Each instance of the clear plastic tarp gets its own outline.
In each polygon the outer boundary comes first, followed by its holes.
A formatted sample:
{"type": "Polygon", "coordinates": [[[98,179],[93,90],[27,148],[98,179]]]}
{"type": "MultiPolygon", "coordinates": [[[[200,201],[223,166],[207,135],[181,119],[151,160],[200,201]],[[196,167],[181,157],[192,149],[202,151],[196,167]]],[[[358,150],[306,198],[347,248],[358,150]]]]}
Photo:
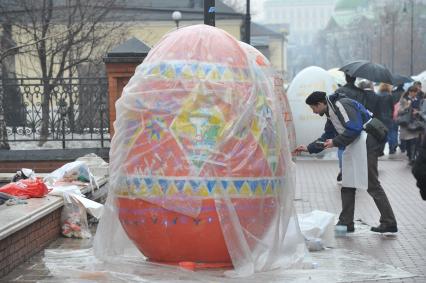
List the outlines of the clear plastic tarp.
{"type": "Polygon", "coordinates": [[[201,267],[234,267],[227,274],[231,276],[248,276],[256,272],[299,266],[307,253],[293,205],[295,182],[294,164],[291,159],[289,140],[282,107],[275,85],[276,75],[263,55],[249,46],[244,45],[222,30],[207,25],[196,25],[179,29],[168,34],[151,50],[143,63],[139,65],[116,104],[115,134],[112,140],[110,155],[110,189],[108,202],[96,236],[95,247],[97,256],[104,257],[120,254],[122,249],[132,254],[138,254],[134,246],[151,262],[179,264],[195,264],[201,267]]]}
{"type": "MultiPolygon", "coordinates": [[[[246,278],[233,278],[225,277],[222,269],[191,271],[174,266],[161,265],[145,261],[140,258],[121,257],[111,258],[107,261],[101,261],[93,255],[93,249],[68,250],[58,249],[45,250],[44,264],[50,271],[49,276],[38,282],[159,282],[163,283],[182,282],[209,282],[234,283],[285,282],[289,283],[304,282],[326,283],[339,282],[363,282],[377,280],[384,281],[414,277],[415,275],[394,266],[380,262],[373,258],[353,251],[342,249],[328,249],[318,252],[311,253],[315,268],[305,269],[278,269],[266,272],[256,273],[246,278]]],[[[366,231],[367,236],[371,237],[370,231],[366,231]]]]}

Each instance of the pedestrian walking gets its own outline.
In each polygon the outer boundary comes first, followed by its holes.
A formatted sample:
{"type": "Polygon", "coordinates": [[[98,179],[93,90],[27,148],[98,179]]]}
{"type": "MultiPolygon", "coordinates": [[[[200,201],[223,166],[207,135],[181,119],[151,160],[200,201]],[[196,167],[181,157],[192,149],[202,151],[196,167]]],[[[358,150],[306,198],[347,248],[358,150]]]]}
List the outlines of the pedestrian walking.
{"type": "Polygon", "coordinates": [[[397,120],[400,124],[400,138],[405,144],[407,155],[409,161],[409,165],[413,165],[415,160],[417,150],[420,142],[419,138],[424,129],[425,128],[417,128],[413,127],[413,123],[418,119],[424,120],[420,117],[420,108],[422,105],[423,99],[419,98],[417,95],[418,92],[416,86],[410,86],[405,94],[401,97],[397,120]]]}
{"type": "Polygon", "coordinates": [[[343,156],[342,179],[341,197],[342,203],[342,208],[337,225],[345,225],[348,232],[354,232],[354,221],[355,195],[356,189],[367,189],[367,191],[373,199],[380,213],[380,225],[376,227],[372,227],[371,231],[380,233],[391,232],[398,232],[397,223],[390,203],[382,187],[378,178],[378,156],[381,146],[380,140],[385,138],[387,132],[379,131],[382,128],[371,125],[374,128],[367,134],[364,129],[364,125],[372,124],[373,120],[364,106],[358,102],[343,95],[336,93],[327,97],[325,92],[315,91],[308,96],[305,102],[309,105],[314,113],[322,116],[326,115],[327,119],[323,135],[309,145],[300,145],[295,149],[296,153],[302,152],[317,153],[326,148],[339,147],[346,147],[343,156]]]}
{"type": "Polygon", "coordinates": [[[395,154],[398,143],[398,126],[393,119],[394,105],[392,94],[392,85],[384,83],[380,83],[377,94],[380,99],[380,108],[379,110],[381,114],[381,120],[385,125],[388,129],[388,135],[386,141],[389,147],[389,155],[395,154]]]}

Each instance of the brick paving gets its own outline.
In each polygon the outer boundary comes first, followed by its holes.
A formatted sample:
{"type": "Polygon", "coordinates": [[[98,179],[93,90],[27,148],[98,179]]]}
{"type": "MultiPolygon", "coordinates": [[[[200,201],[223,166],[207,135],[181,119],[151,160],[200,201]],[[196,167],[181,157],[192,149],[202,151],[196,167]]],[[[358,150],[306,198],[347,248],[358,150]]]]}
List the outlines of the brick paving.
{"type": "MultiPolygon", "coordinates": [[[[337,247],[357,251],[362,254],[369,255],[380,261],[400,268],[419,276],[406,279],[371,281],[375,282],[426,282],[426,218],[424,217],[426,209],[426,202],[421,199],[418,189],[415,184],[415,180],[411,173],[411,167],[407,166],[406,160],[401,160],[384,160],[379,162],[379,178],[393,208],[398,224],[399,232],[394,236],[384,236],[379,234],[369,233],[357,237],[357,234],[346,238],[337,238],[337,247]]],[[[297,163],[297,186],[295,206],[298,213],[306,213],[316,209],[328,211],[339,215],[341,207],[339,187],[336,182],[338,167],[336,161],[300,160],[297,163]]],[[[355,219],[360,219],[370,225],[377,226],[379,218],[379,213],[372,199],[367,192],[358,192],[356,196],[355,213],[355,219]]],[[[356,222],[356,228],[362,226],[356,222]]]]}
{"type": "MultiPolygon", "coordinates": [[[[379,169],[380,179],[393,207],[398,223],[399,231],[396,236],[387,236],[371,233],[358,233],[359,230],[367,230],[366,226],[357,221],[356,226],[357,231],[349,237],[341,238],[336,238],[336,244],[338,248],[353,250],[365,255],[369,255],[380,261],[397,267],[416,275],[416,277],[393,280],[371,280],[367,282],[426,282],[426,231],[426,218],[424,217],[426,209],[426,202],[422,201],[407,163],[403,158],[399,160],[383,160],[379,162],[379,169]]],[[[336,161],[313,160],[297,160],[297,187],[295,199],[296,208],[298,213],[305,213],[315,210],[323,210],[338,214],[341,208],[339,187],[336,183],[336,179],[338,168],[336,161]]],[[[36,282],[43,279],[49,279],[49,273],[42,262],[43,252],[36,255],[4,278],[0,278],[0,282],[36,282]]],[[[358,192],[356,199],[355,219],[359,219],[370,225],[378,225],[379,213],[371,197],[365,192],[358,192]]],[[[47,248],[86,248],[91,245],[91,241],[60,238],[53,243],[47,248]]]]}

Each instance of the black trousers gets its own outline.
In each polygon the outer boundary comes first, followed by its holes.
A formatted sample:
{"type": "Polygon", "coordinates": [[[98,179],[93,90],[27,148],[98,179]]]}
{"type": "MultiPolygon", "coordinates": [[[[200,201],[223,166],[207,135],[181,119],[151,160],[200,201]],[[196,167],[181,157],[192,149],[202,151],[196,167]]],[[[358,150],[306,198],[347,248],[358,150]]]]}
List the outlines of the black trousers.
{"type": "MultiPolygon", "coordinates": [[[[381,148],[381,144],[372,136],[368,134],[367,141],[368,176],[368,189],[367,191],[373,199],[380,213],[380,223],[386,226],[396,226],[397,224],[392,208],[384,190],[383,189],[378,178],[378,158],[381,148]]],[[[339,217],[339,223],[349,225],[353,224],[354,219],[355,201],[355,196],[356,188],[341,187],[342,211],[339,217]]],[[[343,176],[345,174],[343,170],[343,176]]]]}

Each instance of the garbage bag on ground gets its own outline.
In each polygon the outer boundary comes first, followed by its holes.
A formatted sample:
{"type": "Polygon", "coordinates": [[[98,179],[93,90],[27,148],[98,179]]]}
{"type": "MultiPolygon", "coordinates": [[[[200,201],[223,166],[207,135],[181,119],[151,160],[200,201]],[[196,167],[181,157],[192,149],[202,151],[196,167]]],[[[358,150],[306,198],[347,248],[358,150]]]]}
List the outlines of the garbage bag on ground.
{"type": "Polygon", "coordinates": [[[75,161],[66,164],[59,168],[54,171],[45,177],[44,180],[49,186],[66,185],[71,184],[84,185],[89,183],[93,192],[96,186],[98,188],[96,181],[94,177],[90,171],[87,164],[82,161],[75,161]]]}
{"type": "Polygon", "coordinates": [[[86,210],[84,207],[76,197],[74,194],[64,193],[63,196],[64,200],[64,204],[61,215],[61,232],[65,237],[84,238],[90,238],[91,234],[88,226],[86,210]]]}
{"type": "Polygon", "coordinates": [[[81,161],[85,163],[88,167],[90,171],[96,178],[101,177],[105,177],[109,175],[109,172],[108,168],[109,164],[102,159],[102,158],[97,155],[93,153],[90,153],[76,159],[76,161],[81,161]]]}
{"type": "Polygon", "coordinates": [[[23,169],[18,170],[14,176],[13,175],[12,182],[16,182],[22,179],[35,179],[35,172],[31,169],[25,168],[21,168],[23,169]]]}
{"type": "Polygon", "coordinates": [[[46,184],[39,178],[34,179],[23,179],[16,182],[12,182],[1,187],[0,191],[17,197],[24,198],[40,198],[45,196],[49,192],[46,184]]]}
{"type": "Polygon", "coordinates": [[[324,249],[326,247],[332,247],[335,245],[334,238],[334,232],[335,214],[324,211],[314,210],[312,212],[298,215],[299,222],[302,233],[304,235],[307,246],[310,251],[316,251],[324,249]]]}

